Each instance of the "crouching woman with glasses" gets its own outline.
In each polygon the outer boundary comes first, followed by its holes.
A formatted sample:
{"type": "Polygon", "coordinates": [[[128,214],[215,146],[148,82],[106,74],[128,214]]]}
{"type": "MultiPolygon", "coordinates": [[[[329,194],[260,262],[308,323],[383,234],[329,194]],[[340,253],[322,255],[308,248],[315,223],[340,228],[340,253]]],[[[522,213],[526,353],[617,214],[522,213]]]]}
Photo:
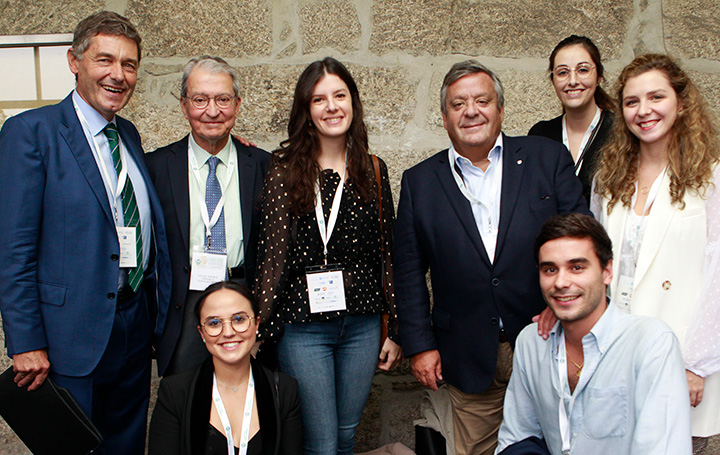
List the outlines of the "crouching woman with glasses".
{"type": "Polygon", "coordinates": [[[242,455],[301,454],[301,434],[300,403],[295,380],[281,373],[274,373],[251,359],[251,351],[255,343],[258,319],[257,303],[247,287],[230,281],[224,281],[209,286],[199,298],[195,311],[198,322],[198,332],[211,356],[198,368],[164,378],[160,384],[157,401],[151,420],[149,439],[149,455],[166,454],[181,455],[214,454],[242,455]]]}

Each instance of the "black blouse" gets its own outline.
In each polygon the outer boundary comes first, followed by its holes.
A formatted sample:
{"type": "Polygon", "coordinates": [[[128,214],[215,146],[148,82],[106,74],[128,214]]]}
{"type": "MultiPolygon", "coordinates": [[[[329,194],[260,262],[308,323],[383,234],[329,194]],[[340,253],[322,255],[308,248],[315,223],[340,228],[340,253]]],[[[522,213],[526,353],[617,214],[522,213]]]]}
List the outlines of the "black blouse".
{"type": "MultiPolygon", "coordinates": [[[[305,267],[324,264],[323,243],[319,233],[315,212],[298,216],[290,213],[288,195],[285,187],[282,166],[275,164],[269,172],[261,202],[261,230],[258,261],[260,265],[256,290],[260,302],[261,338],[274,338],[280,334],[283,323],[312,322],[327,320],[346,314],[390,314],[389,337],[397,341],[397,328],[392,287],[389,286],[389,308],[382,296],[382,260],[389,280],[392,284],[392,269],[390,259],[392,231],[394,218],[392,198],[386,164],[380,160],[383,204],[385,251],[383,256],[377,198],[364,202],[358,197],[352,181],[345,179],[337,221],[328,244],[328,264],[342,264],[347,310],[318,313],[310,313],[305,267]]],[[[326,223],[329,217],[333,198],[341,176],[331,170],[323,170],[321,178],[321,193],[326,223]]],[[[368,169],[368,177],[375,181],[374,173],[368,169]]]]}
{"type": "MultiPolygon", "coordinates": [[[[227,455],[227,437],[211,424],[209,422],[208,427],[208,432],[205,451],[204,455],[227,455]]],[[[262,442],[261,429],[249,440],[248,444],[247,455],[262,455],[262,442]]],[[[235,446],[235,455],[239,454],[239,448],[235,446]]]]}

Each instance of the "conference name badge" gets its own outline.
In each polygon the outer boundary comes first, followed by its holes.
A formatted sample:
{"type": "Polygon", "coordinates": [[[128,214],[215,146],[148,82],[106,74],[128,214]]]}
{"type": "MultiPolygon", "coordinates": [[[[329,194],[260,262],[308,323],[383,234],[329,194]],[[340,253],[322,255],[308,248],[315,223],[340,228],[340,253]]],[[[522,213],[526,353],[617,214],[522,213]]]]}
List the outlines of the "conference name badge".
{"type": "Polygon", "coordinates": [[[189,289],[196,291],[203,291],[210,285],[225,280],[227,269],[227,254],[206,252],[202,249],[194,249],[192,259],[189,289]]]}
{"type": "Polygon", "coordinates": [[[122,268],[133,268],[137,267],[137,262],[136,227],[116,227],[119,241],[120,251],[120,261],[119,266],[122,268]]]}
{"type": "Polygon", "coordinates": [[[328,264],[326,265],[310,266],[306,268],[306,276],[308,291],[310,309],[311,313],[318,313],[330,311],[337,311],[346,310],[346,305],[343,278],[343,270],[341,264],[328,264]]]}

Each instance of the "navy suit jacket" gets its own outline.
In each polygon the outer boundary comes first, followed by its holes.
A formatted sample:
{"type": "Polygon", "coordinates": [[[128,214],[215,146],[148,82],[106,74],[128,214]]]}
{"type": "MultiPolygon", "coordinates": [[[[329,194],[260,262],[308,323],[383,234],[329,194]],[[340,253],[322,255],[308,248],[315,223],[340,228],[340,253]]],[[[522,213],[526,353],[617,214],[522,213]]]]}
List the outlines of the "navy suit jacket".
{"type": "MultiPolygon", "coordinates": [[[[115,316],[119,270],[119,244],[111,209],[101,175],[73,106],[70,95],[59,104],[29,111],[8,119],[0,132],[0,261],[0,308],[9,355],[46,348],[52,371],[67,376],[83,376],[92,372],[102,356],[109,340],[115,316]]],[[[143,161],[143,153],[138,132],[130,122],[117,116],[117,124],[121,139],[137,165],[147,186],[152,211],[153,237],[150,259],[141,290],[151,316],[155,318],[155,335],[159,336],[163,331],[169,296],[171,278],[162,211],[143,161]]]]}
{"type": "Polygon", "coordinates": [[[501,318],[512,345],[523,327],[546,307],[538,283],[538,272],[533,255],[534,240],[542,224],[553,215],[573,212],[590,213],[583,198],[581,183],[574,174],[571,157],[562,145],[545,138],[504,137],[500,221],[494,262],[490,261],[477,228],[470,203],[460,191],[451,173],[446,149],[404,172],[402,182],[394,240],[394,273],[396,301],[404,353],[409,356],[428,350],[439,349],[444,380],[466,393],[481,393],[491,384],[495,372],[501,318]],[[429,267],[433,294],[432,312],[425,276],[429,267]]]}
{"type": "MultiPolygon", "coordinates": [[[[158,366],[158,370],[161,375],[165,372],[174,350],[182,327],[183,311],[190,282],[190,262],[189,258],[190,232],[190,210],[188,168],[188,136],[144,156],[164,211],[173,274],[171,300],[165,332],[156,344],[158,366]]],[[[270,154],[258,148],[245,146],[233,138],[238,157],[238,171],[243,229],[244,266],[248,284],[252,284],[256,269],[258,235],[260,214],[257,204],[270,158],[270,154]]]]}

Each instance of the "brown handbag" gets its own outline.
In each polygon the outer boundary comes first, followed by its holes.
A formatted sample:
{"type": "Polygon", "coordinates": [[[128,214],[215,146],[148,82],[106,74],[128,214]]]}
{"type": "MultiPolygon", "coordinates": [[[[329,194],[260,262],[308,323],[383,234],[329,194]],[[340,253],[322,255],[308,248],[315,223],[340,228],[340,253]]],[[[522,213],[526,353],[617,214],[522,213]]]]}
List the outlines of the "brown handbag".
{"type": "MultiPolygon", "coordinates": [[[[382,285],[383,291],[382,295],[387,307],[389,303],[388,294],[388,286],[385,267],[385,257],[386,253],[384,232],[382,194],[382,187],[380,166],[378,157],[372,153],[370,156],[373,163],[374,170],[377,183],[378,192],[378,196],[381,242],[381,265],[382,285]]],[[[381,333],[381,349],[384,344],[388,336],[389,313],[384,313],[382,316],[381,333]]]]}

